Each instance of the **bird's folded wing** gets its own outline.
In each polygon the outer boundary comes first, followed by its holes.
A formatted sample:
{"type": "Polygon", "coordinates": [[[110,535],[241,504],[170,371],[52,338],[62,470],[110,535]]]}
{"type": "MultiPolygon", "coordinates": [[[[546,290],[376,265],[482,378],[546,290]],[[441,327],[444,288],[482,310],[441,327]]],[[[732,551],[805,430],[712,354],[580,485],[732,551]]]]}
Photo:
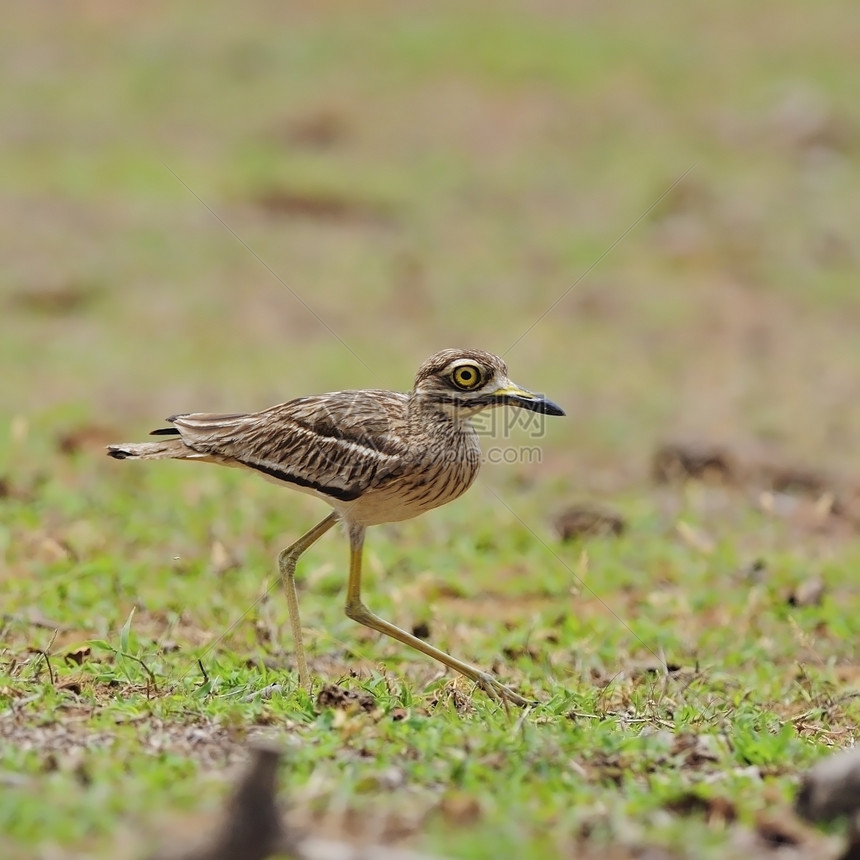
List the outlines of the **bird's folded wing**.
{"type": "Polygon", "coordinates": [[[347,391],[296,399],[257,413],[225,415],[194,413],[171,417],[185,445],[204,456],[249,467],[277,480],[312,489],[342,501],[355,499],[381,479],[396,474],[404,462],[406,446],[403,436],[407,399],[405,395],[384,391],[347,391]]]}

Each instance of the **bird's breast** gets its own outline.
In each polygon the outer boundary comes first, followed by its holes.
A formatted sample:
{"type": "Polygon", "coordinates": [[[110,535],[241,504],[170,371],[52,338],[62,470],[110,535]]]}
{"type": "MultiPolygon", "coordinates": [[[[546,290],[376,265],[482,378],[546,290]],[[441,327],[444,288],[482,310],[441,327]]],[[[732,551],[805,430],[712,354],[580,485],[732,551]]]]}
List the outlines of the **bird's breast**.
{"type": "Polygon", "coordinates": [[[481,450],[475,431],[468,427],[468,431],[444,440],[429,438],[422,444],[412,443],[410,455],[388,474],[383,476],[346,510],[342,512],[344,518],[366,525],[400,521],[412,518],[456,499],[470,487],[478,473],[481,461],[481,450]]]}

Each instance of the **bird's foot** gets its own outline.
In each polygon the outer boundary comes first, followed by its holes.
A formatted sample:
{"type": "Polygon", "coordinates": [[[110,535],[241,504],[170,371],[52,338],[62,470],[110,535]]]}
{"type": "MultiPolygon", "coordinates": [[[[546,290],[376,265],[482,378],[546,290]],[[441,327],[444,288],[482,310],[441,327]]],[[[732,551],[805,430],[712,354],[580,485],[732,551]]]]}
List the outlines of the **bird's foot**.
{"type": "Polygon", "coordinates": [[[504,704],[510,703],[520,707],[534,706],[537,702],[526,699],[508,687],[504,685],[491,675],[484,672],[478,672],[474,680],[477,685],[491,698],[504,704]]]}

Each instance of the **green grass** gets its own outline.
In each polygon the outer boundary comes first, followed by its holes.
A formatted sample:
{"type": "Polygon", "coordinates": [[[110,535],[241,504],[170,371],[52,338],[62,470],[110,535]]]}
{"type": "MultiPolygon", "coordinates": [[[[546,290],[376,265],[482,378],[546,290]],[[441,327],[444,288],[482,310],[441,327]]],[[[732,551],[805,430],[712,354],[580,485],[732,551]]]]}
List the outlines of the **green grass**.
{"type": "MultiPolygon", "coordinates": [[[[826,469],[849,502],[860,457],[855,219],[858,112],[848,3],[808,13],[802,3],[570,11],[556,4],[437,4],[414,7],[382,2],[358,10],[297,4],[155,6],[147,15],[121,4],[10,11],[0,41],[4,77],[0,217],[3,398],[0,416],[0,840],[3,856],[135,856],[167,818],[214,811],[225,792],[224,773],[254,734],[274,734],[289,752],[285,788],[298,824],[357,839],[356,823],[450,858],[628,855],[655,843],[684,856],[723,856],[765,816],[786,815],[800,771],[830,749],[855,743],[860,712],[855,574],[860,555],[851,519],[816,514],[813,501],[777,499],[775,515],[753,487],[654,486],[648,464],[658,441],[684,436],[826,469]],[[174,411],[256,409],[300,394],[350,387],[407,388],[421,359],[456,343],[505,352],[513,378],[563,404],[569,417],[548,421],[538,464],[488,465],[466,498],[412,522],[370,530],[366,552],[366,602],[403,627],[427,623],[433,643],[488,669],[540,702],[532,711],[511,713],[397,645],[368,634],[342,614],[347,540],[333,531],[301,562],[301,606],[317,688],[331,681],[375,696],[373,714],[322,711],[296,686],[285,604],[273,576],[276,552],[326,513],[323,505],[237,472],[174,463],[120,464],[102,456],[105,442],[138,440],[174,411]],[[629,522],[623,537],[561,543],[551,523],[560,509],[587,498],[615,506],[629,522]],[[826,583],[819,605],[791,606],[788,595],[815,575],[826,583]],[[707,817],[713,799],[726,800],[737,820],[707,817]],[[245,701],[271,682],[287,685],[283,696],[245,701]],[[288,211],[297,199],[321,204],[315,213],[288,211]],[[288,209],[274,215],[260,203],[270,196],[288,209]]],[[[524,430],[484,445],[534,444],[524,430]]]]}

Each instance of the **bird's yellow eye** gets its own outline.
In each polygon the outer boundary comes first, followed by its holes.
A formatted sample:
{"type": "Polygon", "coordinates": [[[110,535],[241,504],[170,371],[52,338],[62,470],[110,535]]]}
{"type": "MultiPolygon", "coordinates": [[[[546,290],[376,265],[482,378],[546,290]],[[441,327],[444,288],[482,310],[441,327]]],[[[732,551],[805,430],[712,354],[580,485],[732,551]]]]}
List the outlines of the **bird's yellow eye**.
{"type": "Polygon", "coordinates": [[[480,386],[483,380],[482,374],[480,370],[476,365],[470,364],[465,364],[457,367],[452,373],[451,378],[454,384],[459,388],[463,390],[471,390],[480,386]]]}

